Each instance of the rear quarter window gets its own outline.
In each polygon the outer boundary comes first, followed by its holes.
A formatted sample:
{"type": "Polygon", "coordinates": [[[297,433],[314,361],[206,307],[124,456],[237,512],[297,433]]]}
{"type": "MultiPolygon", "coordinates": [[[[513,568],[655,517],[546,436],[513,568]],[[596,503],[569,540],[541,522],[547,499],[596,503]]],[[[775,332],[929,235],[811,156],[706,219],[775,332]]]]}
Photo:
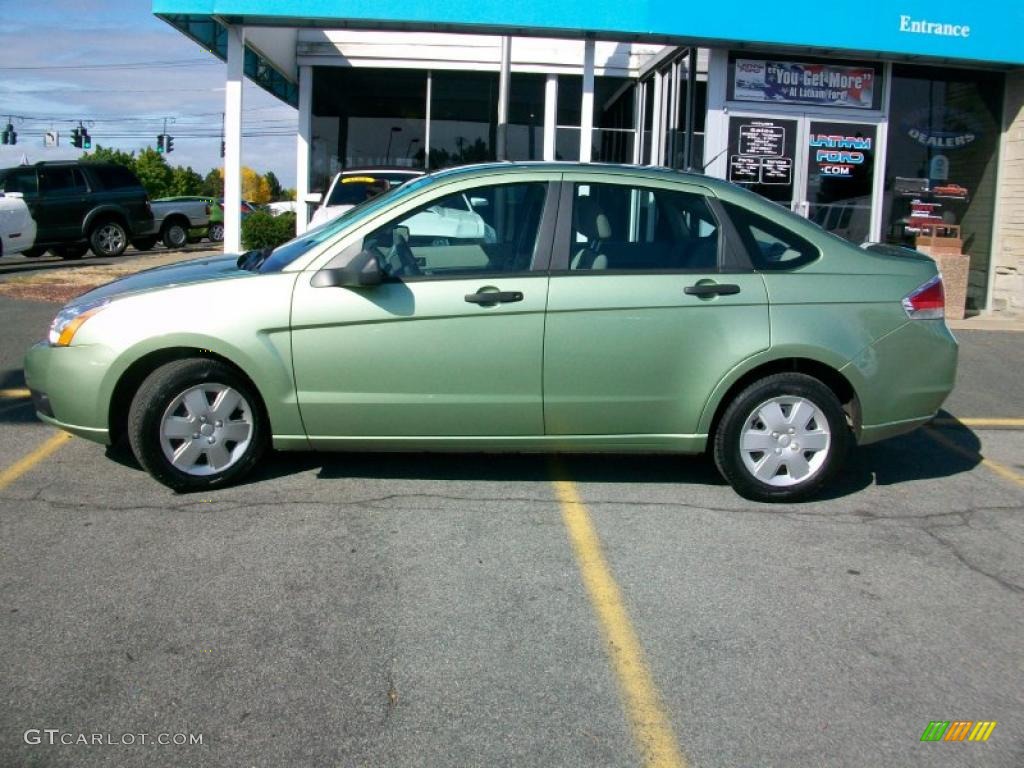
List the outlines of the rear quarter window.
{"type": "Polygon", "coordinates": [[[111,191],[125,189],[138,189],[142,186],[132,172],[127,169],[117,166],[95,166],[89,168],[89,172],[96,181],[100,189],[111,191]]]}
{"type": "Polygon", "coordinates": [[[723,205],[736,228],[755,270],[762,271],[778,271],[794,269],[815,261],[820,255],[819,249],[803,237],[781,224],[741,206],[723,200],[723,205]]]}

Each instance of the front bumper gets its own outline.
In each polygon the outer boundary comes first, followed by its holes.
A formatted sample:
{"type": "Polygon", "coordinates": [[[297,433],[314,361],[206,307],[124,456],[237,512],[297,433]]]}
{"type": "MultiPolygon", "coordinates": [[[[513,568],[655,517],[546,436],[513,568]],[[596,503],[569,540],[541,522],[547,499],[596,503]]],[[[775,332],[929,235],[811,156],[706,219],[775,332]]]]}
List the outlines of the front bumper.
{"type": "Polygon", "coordinates": [[[109,395],[107,378],[113,359],[113,351],[102,345],[55,347],[41,341],[28,351],[24,363],[26,384],[31,391],[37,414],[43,421],[87,439],[109,445],[109,395]]]}

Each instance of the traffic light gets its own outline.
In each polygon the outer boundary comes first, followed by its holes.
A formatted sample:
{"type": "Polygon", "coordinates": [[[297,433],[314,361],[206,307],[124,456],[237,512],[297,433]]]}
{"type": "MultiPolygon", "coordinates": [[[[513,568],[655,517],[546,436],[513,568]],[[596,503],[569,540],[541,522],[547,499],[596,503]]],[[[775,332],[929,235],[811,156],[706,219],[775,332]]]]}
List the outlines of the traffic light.
{"type": "Polygon", "coordinates": [[[17,141],[17,134],[11,122],[9,122],[2,132],[2,141],[3,145],[16,145],[17,141]]]}
{"type": "Polygon", "coordinates": [[[174,147],[174,139],[171,135],[166,135],[165,140],[165,152],[169,154],[173,151],[174,147]]]}
{"type": "Polygon", "coordinates": [[[157,137],[157,152],[161,154],[165,152],[165,134],[159,134],[157,137]]]}
{"type": "Polygon", "coordinates": [[[78,127],[74,127],[71,132],[71,145],[76,148],[83,148],[82,130],[78,127]]]}
{"type": "Polygon", "coordinates": [[[91,137],[88,132],[87,129],[83,127],[80,132],[80,139],[82,148],[87,149],[91,149],[91,137]]]}

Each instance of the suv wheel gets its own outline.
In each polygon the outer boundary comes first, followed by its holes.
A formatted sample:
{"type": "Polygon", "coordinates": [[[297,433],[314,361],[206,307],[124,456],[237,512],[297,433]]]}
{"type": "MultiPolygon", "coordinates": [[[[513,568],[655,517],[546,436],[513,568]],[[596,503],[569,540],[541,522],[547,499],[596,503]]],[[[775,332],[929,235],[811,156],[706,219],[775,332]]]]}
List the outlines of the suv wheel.
{"type": "Polygon", "coordinates": [[[829,481],[841,464],[851,442],[851,432],[841,405],[833,392],[819,380],[800,373],[784,373],[766,377],[743,390],[727,408],[714,436],[714,458],[720,472],[739,494],[749,499],[772,502],[797,501],[813,495],[829,481]]]}
{"type": "Polygon", "coordinates": [[[188,231],[185,225],[178,221],[174,220],[165,224],[162,234],[162,240],[164,245],[170,249],[179,249],[186,246],[188,239],[188,231]]]}
{"type": "Polygon", "coordinates": [[[215,360],[192,358],[169,363],[157,369],[146,378],[133,399],[129,412],[128,435],[132,451],[141,465],[158,481],[179,492],[200,490],[229,484],[249,472],[261,457],[268,443],[267,421],[258,395],[245,380],[231,368],[215,360]]]}
{"type": "Polygon", "coordinates": [[[91,231],[89,240],[92,250],[97,256],[106,257],[116,257],[122,255],[128,244],[128,237],[125,228],[118,221],[110,219],[99,223],[91,231]]]}

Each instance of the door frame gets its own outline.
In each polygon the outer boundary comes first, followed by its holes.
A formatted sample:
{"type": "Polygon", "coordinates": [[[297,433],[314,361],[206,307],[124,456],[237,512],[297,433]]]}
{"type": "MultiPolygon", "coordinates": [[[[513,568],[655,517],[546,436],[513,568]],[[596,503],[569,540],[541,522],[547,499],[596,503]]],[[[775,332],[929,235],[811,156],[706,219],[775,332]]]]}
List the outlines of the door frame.
{"type": "MultiPolygon", "coordinates": [[[[809,203],[807,199],[808,165],[807,146],[811,121],[871,125],[876,129],[875,150],[875,159],[872,182],[871,205],[868,241],[880,242],[883,212],[884,174],[887,148],[888,118],[884,111],[859,111],[847,109],[809,110],[806,106],[794,105],[777,105],[752,109],[745,103],[742,108],[730,109],[726,116],[728,120],[735,118],[764,119],[787,119],[797,121],[796,152],[794,159],[794,196],[789,209],[805,218],[809,217],[809,203]]],[[[883,94],[883,104],[887,103],[887,94],[883,94]]]]}

